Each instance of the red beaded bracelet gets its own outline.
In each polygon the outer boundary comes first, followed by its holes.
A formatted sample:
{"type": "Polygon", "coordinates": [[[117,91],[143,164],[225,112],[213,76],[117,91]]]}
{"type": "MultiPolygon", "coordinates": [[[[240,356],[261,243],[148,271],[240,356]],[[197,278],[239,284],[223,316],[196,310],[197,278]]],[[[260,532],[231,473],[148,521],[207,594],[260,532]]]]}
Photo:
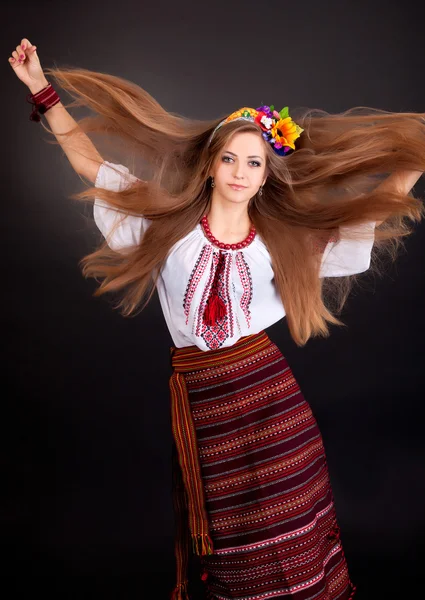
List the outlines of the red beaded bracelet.
{"type": "Polygon", "coordinates": [[[41,119],[40,114],[44,114],[46,112],[60,101],[60,99],[58,95],[50,83],[39,92],[35,94],[28,94],[26,98],[27,102],[33,105],[33,110],[29,118],[29,119],[38,123],[41,119]]]}

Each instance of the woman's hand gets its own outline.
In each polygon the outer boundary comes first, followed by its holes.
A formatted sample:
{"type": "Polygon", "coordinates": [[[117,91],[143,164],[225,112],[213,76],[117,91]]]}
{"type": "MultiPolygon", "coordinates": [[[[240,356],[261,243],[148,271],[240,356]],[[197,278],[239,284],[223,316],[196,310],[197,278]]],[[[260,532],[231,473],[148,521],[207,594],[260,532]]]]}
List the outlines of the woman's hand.
{"type": "Polygon", "coordinates": [[[36,48],[27,38],[23,38],[20,43],[12,53],[11,57],[8,60],[16,75],[30,90],[32,94],[36,94],[49,84],[45,76],[37,54],[36,48]]]}

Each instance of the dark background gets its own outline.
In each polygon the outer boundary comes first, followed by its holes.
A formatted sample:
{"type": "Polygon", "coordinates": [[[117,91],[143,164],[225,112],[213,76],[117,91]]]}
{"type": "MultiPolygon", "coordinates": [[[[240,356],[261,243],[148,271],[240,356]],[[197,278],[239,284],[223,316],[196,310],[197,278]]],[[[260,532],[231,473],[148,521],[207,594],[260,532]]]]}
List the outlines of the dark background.
{"type": "MultiPolygon", "coordinates": [[[[50,138],[40,125],[29,121],[31,107],[25,100],[28,90],[15,76],[7,60],[23,36],[36,45],[43,66],[77,66],[122,76],[143,86],[168,110],[196,118],[215,118],[245,105],[310,106],[334,112],[361,105],[396,111],[425,111],[425,78],[424,3],[412,1],[308,2],[185,2],[75,1],[71,3],[29,2],[9,3],[2,11],[2,128],[4,135],[1,186],[2,195],[3,367],[1,536],[4,553],[0,569],[6,598],[27,598],[28,590],[51,598],[166,599],[174,581],[173,524],[171,493],[171,440],[168,387],[170,339],[156,298],[138,317],[124,319],[106,297],[93,298],[97,282],[83,279],[77,261],[94,249],[99,234],[87,219],[91,208],[70,200],[69,195],[85,187],[59,147],[45,143],[50,138]]],[[[425,383],[425,222],[416,226],[396,264],[388,266],[383,280],[365,273],[341,315],[348,329],[332,327],[329,339],[311,339],[303,349],[294,346],[284,320],[267,331],[288,359],[323,433],[346,556],[359,600],[422,597],[425,520],[424,399],[425,383]]],[[[416,196],[425,197],[423,178],[415,187],[416,196]]]]}

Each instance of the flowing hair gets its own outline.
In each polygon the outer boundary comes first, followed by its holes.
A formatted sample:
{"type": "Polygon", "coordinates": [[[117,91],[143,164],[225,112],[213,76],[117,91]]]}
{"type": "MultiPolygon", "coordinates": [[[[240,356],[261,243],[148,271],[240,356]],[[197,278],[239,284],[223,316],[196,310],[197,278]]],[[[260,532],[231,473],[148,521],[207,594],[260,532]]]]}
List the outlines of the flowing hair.
{"type": "MultiPolygon", "coordinates": [[[[425,171],[425,130],[424,115],[420,113],[394,113],[367,107],[356,107],[338,114],[312,109],[291,109],[291,117],[305,130],[295,144],[298,150],[284,157],[278,156],[265,141],[267,179],[261,196],[257,194],[249,202],[249,215],[271,256],[275,284],[284,305],[290,334],[297,345],[302,346],[313,336],[329,337],[328,323],[345,326],[338,318],[358,274],[340,277],[319,277],[322,253],[328,242],[362,237],[361,228],[355,226],[370,221],[384,221],[374,232],[370,269],[381,276],[386,257],[395,262],[404,238],[413,232],[412,222],[418,222],[425,216],[425,208],[420,199],[395,187],[384,190],[377,185],[398,169],[425,171]]],[[[233,121],[218,129],[209,146],[208,141],[214,128],[227,114],[210,121],[190,119],[167,111],[145,90],[134,83],[113,75],[73,68],[52,68],[45,71],[75,99],[65,107],[86,106],[97,114],[77,120],[77,127],[87,134],[100,134],[121,144],[129,158],[134,156],[134,170],[145,168],[148,176],[134,181],[121,191],[115,192],[93,186],[71,196],[74,200],[93,201],[96,196],[124,215],[142,215],[152,221],[138,244],[118,251],[112,250],[104,240],[97,249],[80,260],[83,276],[102,280],[94,295],[99,296],[107,292],[121,292],[116,306],[125,317],[138,314],[152,298],[159,274],[174,244],[193,230],[209,207],[211,199],[209,173],[229,139],[238,132],[262,133],[256,124],[244,121],[233,121]]],[[[61,135],[73,135],[74,129],[61,135]]]]}

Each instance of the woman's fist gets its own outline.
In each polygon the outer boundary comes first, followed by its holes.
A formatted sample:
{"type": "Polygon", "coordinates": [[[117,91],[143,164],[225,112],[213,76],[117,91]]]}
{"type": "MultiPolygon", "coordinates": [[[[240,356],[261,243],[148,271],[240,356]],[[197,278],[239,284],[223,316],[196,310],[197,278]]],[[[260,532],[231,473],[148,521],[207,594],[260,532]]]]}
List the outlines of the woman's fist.
{"type": "Polygon", "coordinates": [[[37,53],[36,48],[27,38],[23,38],[20,43],[12,53],[10,58],[8,60],[18,78],[29,88],[32,94],[35,94],[48,85],[48,82],[43,72],[37,53]]]}

